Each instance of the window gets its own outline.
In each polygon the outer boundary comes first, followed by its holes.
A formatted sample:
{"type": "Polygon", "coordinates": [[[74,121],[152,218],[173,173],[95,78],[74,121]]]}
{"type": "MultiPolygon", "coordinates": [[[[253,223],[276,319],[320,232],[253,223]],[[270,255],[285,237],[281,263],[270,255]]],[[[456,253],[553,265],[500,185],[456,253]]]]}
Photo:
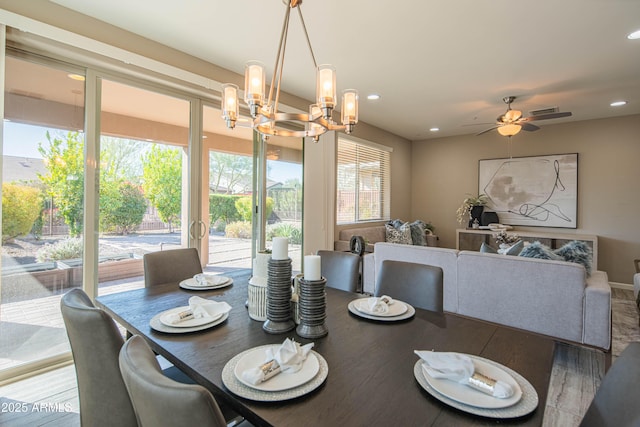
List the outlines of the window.
{"type": "Polygon", "coordinates": [[[378,147],[373,144],[360,143],[345,139],[338,139],[337,168],[337,211],[336,216],[338,224],[377,220],[390,220],[390,150],[385,147],[378,147]]]}

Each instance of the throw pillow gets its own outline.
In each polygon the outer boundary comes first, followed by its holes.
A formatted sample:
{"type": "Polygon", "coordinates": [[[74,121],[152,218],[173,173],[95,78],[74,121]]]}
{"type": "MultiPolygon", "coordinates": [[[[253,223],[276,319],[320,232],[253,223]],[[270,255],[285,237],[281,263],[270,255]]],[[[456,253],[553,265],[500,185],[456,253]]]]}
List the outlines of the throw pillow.
{"type": "Polygon", "coordinates": [[[582,241],[575,240],[570,242],[569,242],[560,248],[555,250],[555,254],[561,257],[566,261],[582,264],[585,268],[587,275],[590,276],[592,269],[592,249],[588,244],[582,241]]]}
{"type": "Polygon", "coordinates": [[[426,238],[425,233],[425,224],[422,220],[417,220],[409,224],[411,232],[412,244],[420,246],[427,246],[426,238]]]}
{"type": "Polygon", "coordinates": [[[395,243],[412,245],[411,233],[411,229],[408,223],[403,225],[396,229],[396,228],[389,224],[386,224],[386,241],[390,243],[395,243]]]}
{"type": "Polygon", "coordinates": [[[515,256],[519,255],[520,253],[524,248],[524,241],[520,240],[509,248],[506,252],[506,255],[515,256]]]}
{"type": "Polygon", "coordinates": [[[563,260],[560,256],[555,254],[550,248],[542,244],[538,241],[535,241],[527,246],[520,252],[519,256],[533,258],[553,260],[563,260]]]}
{"type": "Polygon", "coordinates": [[[497,251],[492,247],[484,242],[483,242],[480,248],[480,252],[483,253],[488,253],[497,254],[497,251]]]}

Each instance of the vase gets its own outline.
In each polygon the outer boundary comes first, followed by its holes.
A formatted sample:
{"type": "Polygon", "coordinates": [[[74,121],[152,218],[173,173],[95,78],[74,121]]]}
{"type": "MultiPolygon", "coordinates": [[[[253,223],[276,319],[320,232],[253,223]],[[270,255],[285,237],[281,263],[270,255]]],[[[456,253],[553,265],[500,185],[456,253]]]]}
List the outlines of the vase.
{"type": "Polygon", "coordinates": [[[477,221],[478,224],[480,224],[481,217],[484,210],[484,206],[480,205],[476,205],[471,207],[469,224],[468,225],[469,228],[472,228],[474,221],[477,221]]]}

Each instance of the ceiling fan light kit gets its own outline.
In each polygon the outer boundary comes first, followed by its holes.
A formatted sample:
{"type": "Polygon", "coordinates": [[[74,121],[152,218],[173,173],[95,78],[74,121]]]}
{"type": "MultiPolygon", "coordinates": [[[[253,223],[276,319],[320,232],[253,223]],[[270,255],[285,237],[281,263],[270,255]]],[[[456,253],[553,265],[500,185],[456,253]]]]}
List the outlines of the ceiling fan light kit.
{"type": "Polygon", "coordinates": [[[522,130],[529,131],[537,131],[539,127],[528,122],[534,121],[559,118],[572,116],[572,112],[559,112],[556,108],[545,110],[540,110],[540,112],[545,111],[544,113],[540,113],[523,118],[521,111],[512,109],[510,104],[517,98],[514,96],[505,96],[502,101],[507,105],[507,111],[496,119],[496,125],[477,134],[480,135],[496,129],[500,135],[505,136],[509,138],[517,134],[522,130]]]}
{"type": "Polygon", "coordinates": [[[266,78],[263,64],[257,61],[249,61],[245,68],[245,101],[249,108],[251,119],[247,121],[239,119],[238,86],[233,84],[222,84],[221,102],[222,116],[228,128],[232,129],[237,125],[247,125],[265,136],[313,137],[316,142],[321,135],[328,131],[343,131],[350,135],[358,121],[358,92],[354,89],[348,89],[342,92],[341,113],[342,126],[332,120],[332,113],[336,105],[336,69],[329,64],[317,65],[300,7],[302,0],[283,0],[286,9],[274,71],[267,98],[266,94],[266,78]],[[291,10],[297,8],[298,13],[316,71],[316,103],[309,106],[308,113],[286,113],[278,111],[279,101],[290,15],[291,10]],[[294,130],[278,126],[286,122],[295,122],[304,124],[304,130],[294,130]]]}

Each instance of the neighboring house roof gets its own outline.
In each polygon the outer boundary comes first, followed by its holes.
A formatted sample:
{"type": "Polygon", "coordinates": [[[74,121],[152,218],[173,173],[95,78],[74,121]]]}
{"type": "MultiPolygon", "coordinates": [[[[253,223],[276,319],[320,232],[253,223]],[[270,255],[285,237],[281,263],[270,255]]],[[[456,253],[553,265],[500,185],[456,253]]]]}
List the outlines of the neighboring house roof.
{"type": "Polygon", "coordinates": [[[46,175],[47,171],[45,167],[43,159],[3,155],[3,170],[2,174],[3,182],[11,182],[15,181],[30,182],[39,181],[38,174],[46,175]]]}

